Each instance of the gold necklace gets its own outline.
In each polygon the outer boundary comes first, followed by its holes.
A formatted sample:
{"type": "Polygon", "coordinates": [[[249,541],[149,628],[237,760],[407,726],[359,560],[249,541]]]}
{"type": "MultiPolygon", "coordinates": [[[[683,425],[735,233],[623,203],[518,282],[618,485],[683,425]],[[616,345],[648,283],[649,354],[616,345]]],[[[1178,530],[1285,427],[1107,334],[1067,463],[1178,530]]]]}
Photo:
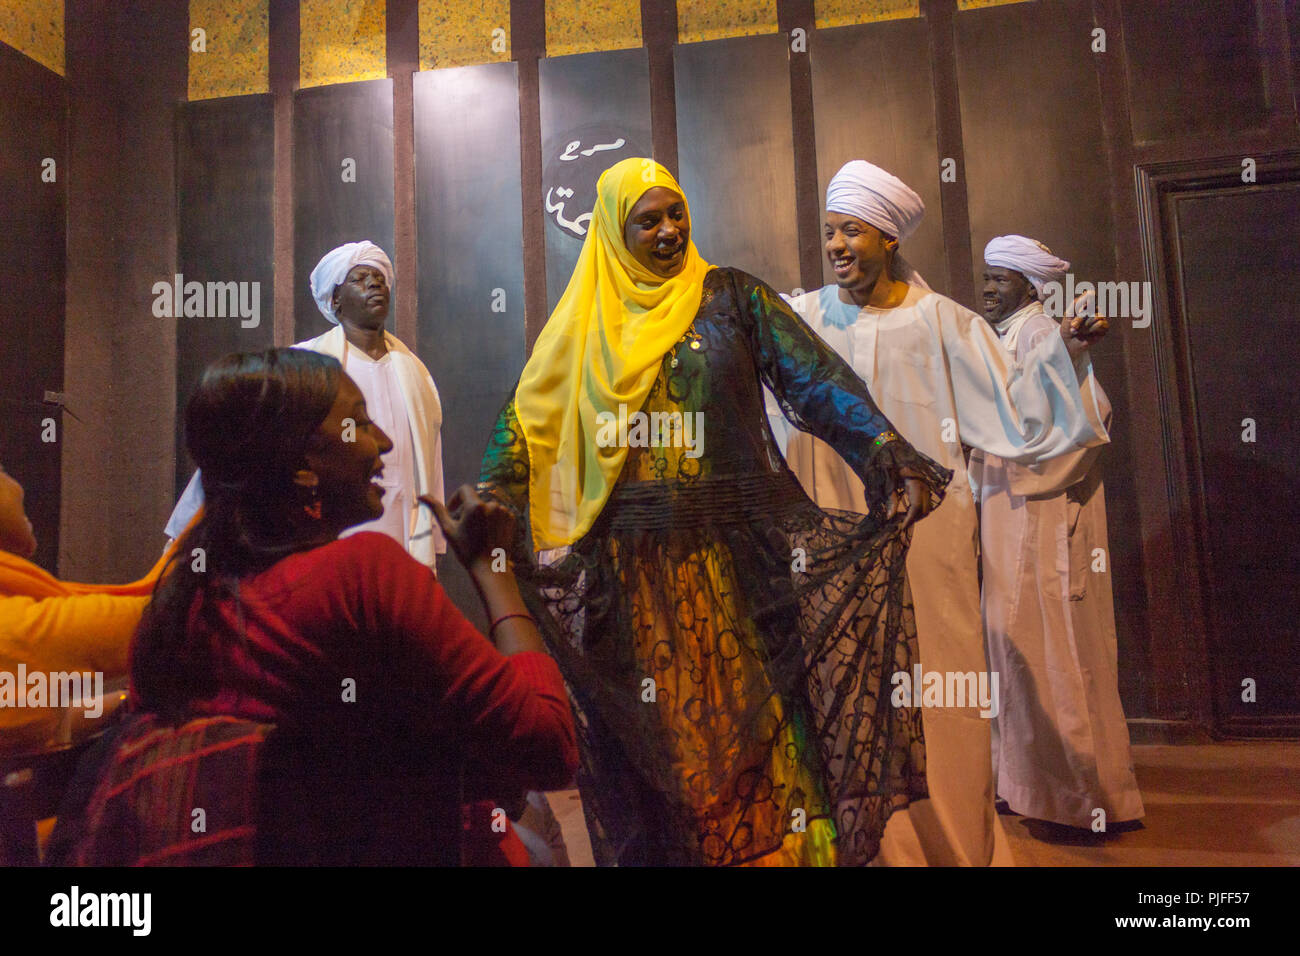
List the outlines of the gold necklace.
{"type": "MultiPolygon", "coordinates": [[[[692,328],[687,330],[674,346],[674,354],[678,346],[690,339],[690,349],[697,351],[702,347],[701,342],[702,336],[692,328]]],[[[670,362],[670,367],[677,368],[679,364],[679,359],[675,353],[670,362]]]]}

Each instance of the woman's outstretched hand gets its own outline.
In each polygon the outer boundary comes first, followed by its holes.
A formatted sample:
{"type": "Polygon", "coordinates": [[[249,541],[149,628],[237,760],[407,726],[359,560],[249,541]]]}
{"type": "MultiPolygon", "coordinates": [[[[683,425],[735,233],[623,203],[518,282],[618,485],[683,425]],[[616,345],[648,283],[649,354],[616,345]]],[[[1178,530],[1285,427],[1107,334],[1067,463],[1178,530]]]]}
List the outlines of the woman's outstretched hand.
{"type": "Polygon", "coordinates": [[[922,479],[908,469],[901,469],[900,476],[903,480],[902,498],[898,510],[902,510],[904,503],[906,507],[906,513],[902,527],[906,528],[933,510],[933,504],[928,487],[922,479]]]}
{"type": "Polygon", "coordinates": [[[421,496],[420,501],[431,508],[456,557],[471,572],[475,565],[491,561],[498,548],[507,555],[510,551],[514,537],[515,519],[510,510],[502,504],[480,497],[474,486],[467,484],[457,489],[445,506],[430,496],[421,496]]]}
{"type": "Polygon", "coordinates": [[[486,616],[492,623],[487,635],[501,653],[544,652],[541,636],[520,592],[515,575],[506,561],[496,561],[509,554],[513,540],[515,521],[512,511],[501,503],[481,497],[474,486],[466,484],[457,490],[445,505],[430,496],[420,496],[420,502],[431,508],[455,555],[468,572],[480,595],[486,616]]]}

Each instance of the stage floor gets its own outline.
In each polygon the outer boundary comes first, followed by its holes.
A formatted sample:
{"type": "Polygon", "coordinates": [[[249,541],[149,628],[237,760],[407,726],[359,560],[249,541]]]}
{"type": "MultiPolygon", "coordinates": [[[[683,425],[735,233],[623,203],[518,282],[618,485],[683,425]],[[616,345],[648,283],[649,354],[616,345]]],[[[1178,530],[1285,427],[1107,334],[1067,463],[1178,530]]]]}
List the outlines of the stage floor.
{"type": "MultiPolygon", "coordinates": [[[[1300,866],[1300,741],[1250,741],[1198,745],[1140,745],[1133,748],[1136,773],[1147,813],[1140,828],[1102,834],[1063,829],[1013,815],[1001,816],[1019,866],[1300,866]]],[[[562,827],[573,866],[593,866],[578,790],[551,792],[547,797],[562,827]]]]}

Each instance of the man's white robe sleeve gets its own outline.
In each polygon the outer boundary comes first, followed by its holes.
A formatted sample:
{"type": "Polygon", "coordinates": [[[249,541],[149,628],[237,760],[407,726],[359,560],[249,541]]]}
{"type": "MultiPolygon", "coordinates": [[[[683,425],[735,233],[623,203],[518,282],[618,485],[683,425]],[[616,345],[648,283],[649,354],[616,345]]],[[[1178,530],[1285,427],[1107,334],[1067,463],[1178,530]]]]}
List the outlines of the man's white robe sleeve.
{"type": "Polygon", "coordinates": [[[1087,353],[1074,361],[1059,334],[1046,336],[1019,362],[1012,361],[985,320],[953,303],[940,305],[941,331],[959,434],[963,443],[1020,464],[1035,464],[1079,448],[1089,448],[1109,441],[1101,405],[1103,399],[1087,353]]]}

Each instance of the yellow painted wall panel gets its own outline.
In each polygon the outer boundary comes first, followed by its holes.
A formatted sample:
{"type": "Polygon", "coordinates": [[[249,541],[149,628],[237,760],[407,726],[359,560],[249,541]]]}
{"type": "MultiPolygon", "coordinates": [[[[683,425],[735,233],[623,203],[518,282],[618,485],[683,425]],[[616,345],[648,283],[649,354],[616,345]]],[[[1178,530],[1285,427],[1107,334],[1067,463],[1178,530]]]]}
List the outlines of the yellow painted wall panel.
{"type": "Polygon", "coordinates": [[[189,9],[190,40],[188,98],[194,100],[269,92],[269,0],[190,0],[189,9]],[[204,53],[195,50],[195,29],[203,29],[204,53]]]}
{"type": "Polygon", "coordinates": [[[510,0],[474,0],[468,3],[463,0],[419,0],[420,70],[471,65],[511,60],[510,31],[510,0]]]}
{"type": "Polygon", "coordinates": [[[1031,2],[1031,0],[957,0],[957,10],[967,10],[991,7],[1026,2],[1031,2]]]}
{"type": "Polygon", "coordinates": [[[814,0],[815,26],[820,29],[896,19],[921,17],[920,0],[814,0]]]}
{"type": "Polygon", "coordinates": [[[307,87],[382,78],[386,76],[386,0],[300,0],[300,86],[307,87]]]}
{"type": "Polygon", "coordinates": [[[640,0],[546,0],[546,49],[548,57],[599,51],[634,48],[642,45],[640,0]]]}
{"type": "Polygon", "coordinates": [[[679,42],[685,43],[719,39],[726,37],[778,33],[777,0],[677,0],[679,42]]]}
{"type": "Polygon", "coordinates": [[[1,0],[0,5],[0,40],[58,74],[65,76],[64,1],[60,0],[1,0]]]}

